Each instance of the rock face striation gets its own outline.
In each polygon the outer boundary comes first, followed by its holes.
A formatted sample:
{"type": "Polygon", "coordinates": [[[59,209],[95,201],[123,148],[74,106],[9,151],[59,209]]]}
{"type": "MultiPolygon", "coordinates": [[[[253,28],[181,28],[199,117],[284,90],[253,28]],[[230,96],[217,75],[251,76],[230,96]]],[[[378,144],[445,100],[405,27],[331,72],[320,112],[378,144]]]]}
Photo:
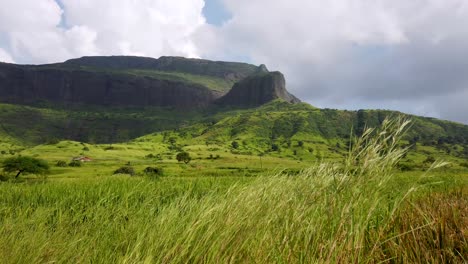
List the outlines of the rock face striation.
{"type": "Polygon", "coordinates": [[[286,82],[283,74],[279,72],[271,72],[267,73],[262,73],[248,77],[245,79],[235,84],[231,90],[223,97],[218,100],[219,104],[233,106],[256,107],[277,99],[282,99],[291,103],[298,103],[301,101],[286,90],[286,82]]]}
{"type": "Polygon", "coordinates": [[[269,72],[265,65],[256,66],[244,63],[218,62],[196,59],[187,59],[179,57],[162,57],[158,59],[127,56],[114,56],[110,57],[86,57],[69,60],[63,63],[44,65],[20,65],[0,63],[0,102],[16,104],[33,104],[47,102],[64,105],[91,105],[124,107],[128,106],[155,107],[172,107],[180,109],[189,109],[205,107],[215,103],[244,107],[257,106],[279,98],[295,104],[300,101],[286,91],[284,76],[278,72],[269,72]],[[190,78],[208,78],[235,85],[226,95],[218,90],[208,88],[202,82],[190,81],[190,78]],[[134,72],[140,70],[156,74],[142,75],[134,72]],[[160,72],[172,77],[161,77],[160,72]],[[182,79],[185,75],[189,79],[182,79]]]}

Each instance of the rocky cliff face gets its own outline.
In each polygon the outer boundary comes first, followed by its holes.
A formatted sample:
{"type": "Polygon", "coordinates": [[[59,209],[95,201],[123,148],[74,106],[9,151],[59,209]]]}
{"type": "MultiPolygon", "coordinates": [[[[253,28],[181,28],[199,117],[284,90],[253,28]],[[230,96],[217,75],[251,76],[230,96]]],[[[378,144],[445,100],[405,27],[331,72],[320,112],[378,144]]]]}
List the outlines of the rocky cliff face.
{"type": "Polygon", "coordinates": [[[279,72],[272,72],[270,73],[261,73],[247,78],[235,84],[233,88],[224,96],[218,100],[218,103],[224,105],[247,107],[252,107],[259,106],[276,99],[282,99],[291,103],[298,103],[301,101],[286,90],[286,82],[283,74],[279,72]]]}
{"type": "Polygon", "coordinates": [[[0,64],[0,102],[19,104],[31,104],[43,101],[65,104],[86,104],[108,106],[148,106],[190,108],[206,106],[221,95],[199,85],[173,81],[155,79],[131,75],[75,70],[42,69],[11,65],[0,64]]]}
{"type": "Polygon", "coordinates": [[[16,104],[34,104],[40,102],[49,102],[65,105],[83,105],[116,106],[122,107],[135,106],[174,107],[180,109],[190,109],[208,106],[214,103],[246,107],[260,105],[279,98],[292,103],[300,101],[286,91],[284,76],[278,72],[269,72],[265,65],[256,66],[242,63],[218,62],[196,59],[188,59],[177,57],[162,57],[158,59],[136,57],[114,56],[112,57],[85,57],[56,64],[34,66],[30,65],[19,65],[0,63],[0,102],[16,104]],[[221,100],[218,100],[224,94],[201,84],[190,80],[190,78],[207,78],[208,75],[211,79],[227,81],[236,85],[221,100]],[[134,74],[134,70],[143,70],[156,73],[165,72],[173,77],[167,78],[158,75],[144,75],[134,74]],[[177,77],[181,74],[188,74],[188,79],[177,77]]]}

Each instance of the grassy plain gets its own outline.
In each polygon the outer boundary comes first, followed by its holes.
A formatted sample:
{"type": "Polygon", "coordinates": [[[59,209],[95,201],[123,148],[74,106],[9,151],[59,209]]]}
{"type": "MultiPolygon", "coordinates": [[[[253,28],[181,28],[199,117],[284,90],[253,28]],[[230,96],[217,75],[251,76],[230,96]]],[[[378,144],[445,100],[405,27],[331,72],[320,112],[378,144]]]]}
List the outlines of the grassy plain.
{"type": "Polygon", "coordinates": [[[213,138],[222,139],[222,134],[214,134],[217,130],[205,133],[206,141],[189,135],[198,128],[152,134],[127,143],[102,145],[67,141],[26,148],[4,140],[5,151],[1,158],[17,155],[27,155],[47,160],[53,166],[48,178],[32,175],[0,183],[0,258],[6,263],[205,263],[375,263],[379,262],[390,263],[464,263],[468,250],[467,238],[468,209],[468,171],[463,165],[463,160],[434,147],[417,145],[418,151],[402,152],[401,134],[397,123],[383,128],[383,133],[373,133],[349,150],[341,140],[308,139],[300,146],[300,138],[281,145],[279,151],[272,151],[267,144],[257,144],[239,138],[240,146],[233,149],[231,140],[207,140],[213,138]],[[89,156],[94,160],[79,167],[58,167],[53,165],[60,160],[69,162],[71,158],[80,155],[89,156]],[[137,176],[111,175],[118,168],[129,164],[135,168],[137,176]],[[144,176],[141,171],[148,166],[162,168],[165,175],[158,177],[144,176]],[[174,155],[181,150],[188,151],[193,159],[187,164],[177,162],[174,155]],[[452,164],[439,168],[426,160],[430,156],[448,159],[452,164]],[[398,161],[411,165],[403,168],[397,166],[398,161]]]}

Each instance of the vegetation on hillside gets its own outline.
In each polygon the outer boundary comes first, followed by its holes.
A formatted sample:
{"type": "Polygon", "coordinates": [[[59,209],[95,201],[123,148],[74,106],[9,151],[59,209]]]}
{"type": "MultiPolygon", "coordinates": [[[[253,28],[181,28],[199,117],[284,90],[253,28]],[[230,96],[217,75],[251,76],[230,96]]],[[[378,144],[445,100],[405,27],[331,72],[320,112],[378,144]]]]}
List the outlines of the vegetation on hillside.
{"type": "MultiPolygon", "coordinates": [[[[133,263],[137,262],[176,263],[226,262],[349,263],[403,262],[463,263],[468,252],[466,221],[468,216],[467,177],[451,174],[438,178],[431,177],[431,171],[445,164],[438,162],[432,164],[429,173],[419,172],[411,176],[396,175],[395,165],[404,158],[406,151],[398,145],[408,124],[403,120],[386,121],[379,130],[365,129],[359,139],[350,139],[352,146],[345,161],[311,163],[307,169],[294,174],[282,172],[257,178],[245,177],[201,177],[188,178],[164,177],[157,180],[141,177],[115,176],[89,176],[73,181],[52,181],[40,184],[9,182],[0,184],[0,258],[9,263],[68,262],[118,262],[133,263]]],[[[117,145],[106,152],[119,151],[117,145]]],[[[176,146],[180,140],[174,139],[171,144],[176,146]]]]}

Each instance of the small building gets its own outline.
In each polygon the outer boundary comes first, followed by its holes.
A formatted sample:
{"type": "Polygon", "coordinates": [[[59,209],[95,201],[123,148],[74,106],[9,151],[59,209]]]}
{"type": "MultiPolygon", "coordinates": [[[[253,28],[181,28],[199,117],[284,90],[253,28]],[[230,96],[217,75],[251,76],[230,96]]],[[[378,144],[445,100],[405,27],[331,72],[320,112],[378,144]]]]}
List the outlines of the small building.
{"type": "Polygon", "coordinates": [[[84,156],[80,156],[79,157],[75,157],[71,160],[75,161],[86,162],[91,162],[92,160],[91,158],[84,156]]]}

